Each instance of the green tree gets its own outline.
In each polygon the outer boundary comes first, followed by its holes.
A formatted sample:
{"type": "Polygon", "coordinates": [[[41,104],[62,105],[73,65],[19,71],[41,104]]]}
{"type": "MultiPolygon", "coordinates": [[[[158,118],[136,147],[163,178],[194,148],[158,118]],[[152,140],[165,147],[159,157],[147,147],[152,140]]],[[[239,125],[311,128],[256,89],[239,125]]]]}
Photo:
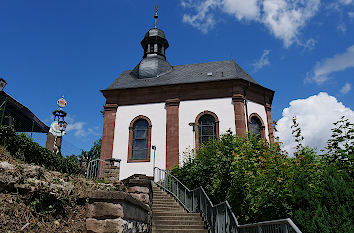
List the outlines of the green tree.
{"type": "MultiPolygon", "coordinates": [[[[345,146],[326,154],[326,159],[322,159],[313,148],[304,145],[300,127],[294,117],[292,131],[296,144],[295,157],[289,157],[287,153],[281,150],[279,141],[272,145],[250,133],[247,137],[238,137],[229,132],[223,135],[217,140],[208,142],[197,149],[195,157],[189,156],[182,167],[173,169],[172,173],[191,189],[201,186],[205,189],[214,204],[228,200],[240,224],[291,217],[303,232],[353,232],[354,224],[352,219],[354,207],[353,190],[353,177],[349,175],[348,164],[344,170],[341,163],[349,163],[352,150],[350,146],[345,146]],[[340,159],[329,160],[329,158],[336,158],[340,159]],[[338,166],[336,160],[340,161],[338,166]],[[345,155],[347,159],[342,159],[345,155]]],[[[343,137],[334,135],[330,141],[334,146],[343,142],[343,137]]],[[[349,123],[342,123],[345,127],[341,127],[341,131],[351,134],[351,130],[344,128],[353,126],[349,123]]],[[[351,145],[352,136],[345,136],[347,145],[351,145]]]]}
{"type": "Polygon", "coordinates": [[[326,148],[326,153],[322,156],[327,164],[336,166],[338,169],[343,170],[349,173],[353,177],[354,150],[354,124],[347,119],[343,116],[340,120],[333,124],[335,126],[332,130],[332,137],[328,140],[328,144],[326,148]]]}
{"type": "Polygon", "coordinates": [[[352,189],[354,184],[352,179],[346,174],[343,176],[339,176],[337,171],[333,167],[325,168],[320,186],[318,187],[311,185],[312,180],[303,173],[296,177],[295,188],[293,196],[294,200],[294,215],[293,219],[300,228],[303,233],[321,232],[326,233],[343,233],[354,232],[354,221],[352,216],[354,215],[354,195],[352,189]]]}
{"type": "Polygon", "coordinates": [[[78,157],[82,159],[87,160],[87,162],[88,162],[95,159],[100,158],[101,150],[102,138],[101,138],[97,140],[93,143],[93,146],[89,149],[91,150],[85,151],[83,150],[81,153],[78,157]]]}

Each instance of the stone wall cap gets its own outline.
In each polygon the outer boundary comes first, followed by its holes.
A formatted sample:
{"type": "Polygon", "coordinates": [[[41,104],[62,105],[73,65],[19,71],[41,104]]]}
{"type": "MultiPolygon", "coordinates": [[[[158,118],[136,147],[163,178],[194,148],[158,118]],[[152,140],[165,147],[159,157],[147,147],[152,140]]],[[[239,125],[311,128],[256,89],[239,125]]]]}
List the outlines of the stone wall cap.
{"type": "Polygon", "coordinates": [[[108,158],[110,159],[105,159],[105,161],[110,162],[120,162],[121,160],[122,159],[114,158],[108,158]]]}
{"type": "Polygon", "coordinates": [[[151,185],[152,177],[149,177],[145,175],[139,174],[135,174],[121,181],[123,182],[125,186],[129,187],[136,186],[149,187],[151,190],[151,185]]]}
{"type": "Polygon", "coordinates": [[[126,202],[137,206],[147,211],[150,211],[150,208],[142,202],[129,194],[125,192],[119,191],[106,191],[101,190],[97,191],[92,191],[88,193],[88,198],[95,201],[117,202],[126,202]]]}

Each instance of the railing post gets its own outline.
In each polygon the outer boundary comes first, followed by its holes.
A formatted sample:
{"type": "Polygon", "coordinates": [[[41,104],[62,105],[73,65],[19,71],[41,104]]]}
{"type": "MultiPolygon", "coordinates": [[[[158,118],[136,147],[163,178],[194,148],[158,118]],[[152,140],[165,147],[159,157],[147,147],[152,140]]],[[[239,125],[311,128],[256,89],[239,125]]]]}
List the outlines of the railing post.
{"type": "Polygon", "coordinates": [[[199,197],[200,197],[199,200],[199,210],[202,211],[201,202],[201,188],[200,190],[199,194],[200,192],[199,197]]]}
{"type": "MultiPolygon", "coordinates": [[[[205,195],[203,195],[205,207],[205,214],[207,221],[208,219],[208,207],[207,207],[205,195]]],[[[212,225],[211,221],[210,224],[211,225],[212,225]]]]}
{"type": "Polygon", "coordinates": [[[288,224],[284,224],[283,227],[284,225],[284,233],[289,233],[288,228],[288,224]]]}
{"type": "Polygon", "coordinates": [[[177,181],[177,191],[176,189],[177,195],[178,200],[179,198],[179,185],[177,181]]]}
{"type": "Polygon", "coordinates": [[[191,208],[193,212],[195,211],[194,206],[194,191],[192,191],[192,195],[191,204],[191,208]]]}
{"type": "Polygon", "coordinates": [[[161,174],[161,170],[159,170],[159,181],[160,185],[162,185],[161,180],[162,179],[161,174]]]}
{"type": "Polygon", "coordinates": [[[167,175],[166,172],[163,172],[163,179],[162,177],[163,181],[163,186],[166,190],[166,179],[167,175]]]}
{"type": "Polygon", "coordinates": [[[216,218],[216,223],[213,225],[215,225],[214,228],[215,232],[218,233],[219,231],[219,226],[220,228],[219,221],[218,214],[219,216],[218,212],[218,208],[216,208],[216,215],[215,220],[216,218]]]}
{"type": "Polygon", "coordinates": [[[186,195],[186,189],[184,187],[184,201],[186,206],[187,206],[186,195]]]}

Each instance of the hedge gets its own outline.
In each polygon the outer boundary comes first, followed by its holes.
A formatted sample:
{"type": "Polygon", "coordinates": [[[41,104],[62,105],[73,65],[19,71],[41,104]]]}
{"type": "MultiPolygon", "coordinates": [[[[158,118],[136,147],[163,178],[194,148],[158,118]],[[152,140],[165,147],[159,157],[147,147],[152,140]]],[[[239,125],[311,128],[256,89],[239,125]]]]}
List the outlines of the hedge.
{"type": "Polygon", "coordinates": [[[78,161],[76,157],[72,156],[66,158],[60,155],[56,154],[41,146],[30,138],[25,134],[16,134],[15,130],[12,127],[0,125],[0,146],[4,146],[11,155],[27,163],[32,163],[37,165],[46,167],[48,169],[70,174],[79,174],[81,169],[78,161]]]}

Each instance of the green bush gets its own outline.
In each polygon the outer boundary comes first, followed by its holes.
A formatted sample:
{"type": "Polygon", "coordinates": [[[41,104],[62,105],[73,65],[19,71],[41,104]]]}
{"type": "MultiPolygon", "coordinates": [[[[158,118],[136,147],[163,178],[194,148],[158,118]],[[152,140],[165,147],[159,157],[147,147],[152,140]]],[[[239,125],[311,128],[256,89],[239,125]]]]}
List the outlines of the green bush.
{"type": "Polygon", "coordinates": [[[322,157],[318,156],[313,149],[302,146],[300,139],[295,157],[289,157],[280,148],[279,143],[269,145],[264,140],[252,135],[245,137],[238,137],[229,132],[218,139],[203,145],[197,150],[195,158],[191,155],[184,163],[182,167],[173,169],[172,173],[191,189],[202,186],[215,204],[228,200],[240,224],[284,218],[292,218],[299,228],[304,232],[353,232],[354,224],[352,219],[354,207],[353,190],[353,179],[347,174],[324,162],[322,157]]]}
{"type": "Polygon", "coordinates": [[[339,233],[343,233],[354,232],[354,225],[353,221],[354,211],[354,195],[352,189],[354,187],[354,183],[348,174],[343,174],[339,175],[338,171],[331,167],[326,167],[322,177],[322,181],[317,190],[310,184],[311,180],[303,174],[301,174],[297,177],[293,195],[294,199],[294,204],[293,208],[294,214],[293,219],[300,227],[303,233],[321,232],[326,233],[330,233],[334,232],[339,233]]]}
{"type": "Polygon", "coordinates": [[[80,174],[80,169],[79,162],[75,156],[71,156],[66,158],[60,155],[54,153],[45,148],[41,147],[38,143],[34,142],[25,134],[17,134],[12,127],[6,126],[0,126],[0,145],[5,147],[7,151],[9,151],[11,155],[25,162],[43,166],[49,169],[65,173],[72,174],[80,174]]]}

